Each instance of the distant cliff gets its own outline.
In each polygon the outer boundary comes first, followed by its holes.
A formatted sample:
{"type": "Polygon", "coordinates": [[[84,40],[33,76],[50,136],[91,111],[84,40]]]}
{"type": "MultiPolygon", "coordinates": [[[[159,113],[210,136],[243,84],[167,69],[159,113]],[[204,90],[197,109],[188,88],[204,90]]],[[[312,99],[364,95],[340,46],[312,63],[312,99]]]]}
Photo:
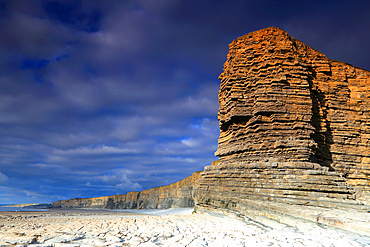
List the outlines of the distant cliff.
{"type": "Polygon", "coordinates": [[[197,194],[199,181],[201,177],[201,172],[195,172],[190,176],[178,182],[165,186],[158,187],[138,192],[129,192],[128,194],[90,198],[78,198],[66,200],[62,200],[52,203],[52,208],[89,208],[112,209],[161,209],[174,208],[193,207],[195,198],[197,194]]]}

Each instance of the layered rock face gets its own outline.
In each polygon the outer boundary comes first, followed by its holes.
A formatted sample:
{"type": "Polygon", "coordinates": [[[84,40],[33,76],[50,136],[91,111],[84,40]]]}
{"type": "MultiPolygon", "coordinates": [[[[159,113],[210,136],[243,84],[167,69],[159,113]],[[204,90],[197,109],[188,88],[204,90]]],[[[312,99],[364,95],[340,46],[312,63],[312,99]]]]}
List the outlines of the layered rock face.
{"type": "Polygon", "coordinates": [[[199,188],[198,205],[205,207],[236,207],[254,202],[279,202],[291,204],[351,208],[369,210],[370,202],[370,72],[339,61],[331,60],[324,55],[290,36],[283,30],[271,27],[245,35],[233,41],[229,46],[230,50],[224,65],[224,71],[220,76],[221,84],[219,94],[219,113],[220,135],[218,149],[216,153],[220,160],[217,164],[206,167],[199,188]]]}
{"type": "Polygon", "coordinates": [[[198,188],[198,183],[201,177],[201,172],[195,172],[190,176],[176,183],[171,184],[167,186],[162,186],[139,192],[130,192],[123,195],[119,195],[90,198],[79,198],[59,201],[51,203],[53,208],[90,208],[113,209],[160,209],[175,208],[194,207],[194,198],[196,197],[198,188]]]}

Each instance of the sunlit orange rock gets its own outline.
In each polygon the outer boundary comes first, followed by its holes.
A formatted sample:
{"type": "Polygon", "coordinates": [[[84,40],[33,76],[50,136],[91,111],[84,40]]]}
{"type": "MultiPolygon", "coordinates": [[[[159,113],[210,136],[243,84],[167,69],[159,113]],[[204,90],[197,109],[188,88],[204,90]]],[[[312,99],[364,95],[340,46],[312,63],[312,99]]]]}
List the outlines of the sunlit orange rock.
{"type": "Polygon", "coordinates": [[[299,205],[308,205],[326,207],[340,207],[368,210],[370,205],[370,72],[339,61],[333,60],[290,36],[284,31],[274,26],[244,35],[231,43],[223,71],[219,78],[221,82],[219,93],[219,111],[218,115],[220,128],[219,146],[216,154],[219,158],[219,163],[205,168],[199,189],[198,204],[205,207],[235,207],[258,201],[262,202],[271,201],[299,205]]]}

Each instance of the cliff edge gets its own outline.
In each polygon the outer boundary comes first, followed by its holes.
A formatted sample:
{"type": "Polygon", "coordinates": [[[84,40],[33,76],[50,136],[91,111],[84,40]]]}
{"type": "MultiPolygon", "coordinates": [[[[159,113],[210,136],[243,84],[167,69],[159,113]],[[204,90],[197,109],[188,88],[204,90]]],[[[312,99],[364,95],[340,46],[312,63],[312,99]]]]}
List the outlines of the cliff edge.
{"type": "Polygon", "coordinates": [[[194,201],[197,194],[199,180],[201,177],[201,172],[195,172],[190,176],[178,182],[165,186],[157,187],[139,192],[130,192],[126,194],[91,198],[78,198],[66,200],[62,200],[52,203],[52,208],[89,208],[112,209],[162,209],[173,208],[194,207],[194,201]]]}

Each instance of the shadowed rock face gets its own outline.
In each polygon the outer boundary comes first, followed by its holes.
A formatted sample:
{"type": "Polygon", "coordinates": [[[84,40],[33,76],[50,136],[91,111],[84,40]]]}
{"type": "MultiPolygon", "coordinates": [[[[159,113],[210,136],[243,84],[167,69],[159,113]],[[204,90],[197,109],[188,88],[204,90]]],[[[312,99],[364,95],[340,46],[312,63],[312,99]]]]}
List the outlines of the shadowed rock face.
{"type": "Polygon", "coordinates": [[[198,182],[201,177],[201,172],[195,172],[190,176],[176,183],[171,184],[167,186],[162,186],[139,192],[130,192],[123,195],[119,195],[90,198],[79,198],[59,201],[51,203],[53,208],[90,208],[113,209],[160,209],[175,208],[194,207],[194,199],[197,194],[198,182]]]}
{"type": "Polygon", "coordinates": [[[230,207],[248,203],[248,201],[272,201],[292,204],[363,209],[368,210],[370,203],[370,72],[339,61],[331,60],[324,55],[290,36],[283,30],[272,27],[247,34],[233,41],[230,45],[223,72],[220,76],[221,84],[219,92],[220,107],[218,116],[221,133],[216,154],[220,159],[219,164],[206,167],[200,184],[198,202],[200,206],[230,207]]]}

